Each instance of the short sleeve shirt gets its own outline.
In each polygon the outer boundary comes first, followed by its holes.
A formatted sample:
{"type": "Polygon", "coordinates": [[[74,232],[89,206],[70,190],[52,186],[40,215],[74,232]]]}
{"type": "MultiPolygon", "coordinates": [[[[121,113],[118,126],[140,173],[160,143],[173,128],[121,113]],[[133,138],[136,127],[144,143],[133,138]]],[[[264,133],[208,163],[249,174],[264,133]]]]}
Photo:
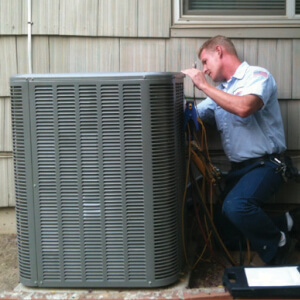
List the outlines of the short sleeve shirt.
{"type": "Polygon", "coordinates": [[[197,105],[197,111],[200,118],[205,121],[210,121],[214,120],[220,133],[224,150],[229,160],[233,162],[240,162],[251,158],[255,158],[263,156],[267,154],[280,153],[286,150],[285,138],[283,124],[279,105],[277,97],[277,88],[276,83],[272,75],[264,68],[253,66],[249,66],[248,62],[243,62],[236,71],[234,75],[226,82],[221,83],[217,88],[229,94],[244,96],[242,95],[254,94],[261,98],[264,104],[261,109],[248,117],[242,118],[225,110],[218,105],[211,99],[207,98],[197,105]]]}

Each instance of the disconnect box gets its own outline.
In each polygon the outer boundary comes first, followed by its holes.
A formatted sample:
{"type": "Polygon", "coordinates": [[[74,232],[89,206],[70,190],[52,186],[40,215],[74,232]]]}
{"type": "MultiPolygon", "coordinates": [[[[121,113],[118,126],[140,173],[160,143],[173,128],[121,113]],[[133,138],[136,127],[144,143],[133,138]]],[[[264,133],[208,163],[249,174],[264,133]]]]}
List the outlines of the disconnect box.
{"type": "Polygon", "coordinates": [[[181,266],[181,227],[179,204],[182,200],[184,187],[183,75],[179,73],[91,73],[85,74],[36,74],[12,76],[11,84],[17,225],[20,279],[24,285],[42,287],[156,287],[168,285],[178,280],[181,266]]]}

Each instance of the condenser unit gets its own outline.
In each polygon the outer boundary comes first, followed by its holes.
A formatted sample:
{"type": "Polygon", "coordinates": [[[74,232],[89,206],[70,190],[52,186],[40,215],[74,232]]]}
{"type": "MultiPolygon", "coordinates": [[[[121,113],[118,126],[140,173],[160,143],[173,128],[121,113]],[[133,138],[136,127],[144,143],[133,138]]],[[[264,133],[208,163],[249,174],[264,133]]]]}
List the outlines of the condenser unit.
{"type": "Polygon", "coordinates": [[[19,75],[11,77],[11,90],[16,196],[17,231],[20,280],[25,286],[50,287],[157,287],[172,284],[178,280],[182,262],[180,208],[184,187],[183,77],[181,73],[80,73],[76,74],[41,74],[19,75]]]}

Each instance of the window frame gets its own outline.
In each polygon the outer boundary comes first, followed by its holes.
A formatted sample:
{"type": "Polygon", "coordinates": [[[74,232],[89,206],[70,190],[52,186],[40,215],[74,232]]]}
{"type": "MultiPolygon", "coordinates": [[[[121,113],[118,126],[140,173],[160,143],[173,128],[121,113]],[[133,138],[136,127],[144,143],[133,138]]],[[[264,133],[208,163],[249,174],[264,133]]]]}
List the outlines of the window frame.
{"type": "Polygon", "coordinates": [[[240,27],[244,25],[251,26],[273,27],[273,25],[286,27],[291,26],[295,26],[300,27],[300,15],[295,15],[295,1],[286,0],[286,15],[279,15],[273,16],[267,15],[249,16],[245,15],[241,16],[235,16],[231,15],[225,16],[212,15],[208,16],[198,15],[184,15],[183,10],[184,0],[173,0],[174,15],[173,22],[174,25],[197,25],[203,27],[221,26],[232,27],[240,27]]]}

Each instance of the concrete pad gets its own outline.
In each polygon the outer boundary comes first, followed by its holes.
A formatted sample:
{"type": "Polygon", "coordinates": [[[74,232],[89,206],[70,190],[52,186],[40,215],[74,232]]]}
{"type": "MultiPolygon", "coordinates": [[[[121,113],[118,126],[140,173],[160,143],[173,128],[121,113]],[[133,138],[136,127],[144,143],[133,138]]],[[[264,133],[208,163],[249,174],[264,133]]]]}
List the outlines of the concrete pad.
{"type": "Polygon", "coordinates": [[[0,208],[0,233],[3,234],[16,234],[16,220],[15,209],[12,207],[8,208],[0,208]]]}
{"type": "Polygon", "coordinates": [[[97,299],[108,300],[116,299],[133,300],[139,300],[162,299],[166,300],[173,299],[193,300],[200,299],[232,299],[229,293],[225,291],[224,287],[188,289],[189,275],[191,274],[186,274],[178,283],[168,287],[157,289],[57,289],[35,288],[30,288],[20,284],[11,292],[4,292],[0,294],[0,299],[14,300],[27,299],[44,300],[42,299],[69,300],[79,300],[84,299],[93,300],[97,299]]]}

